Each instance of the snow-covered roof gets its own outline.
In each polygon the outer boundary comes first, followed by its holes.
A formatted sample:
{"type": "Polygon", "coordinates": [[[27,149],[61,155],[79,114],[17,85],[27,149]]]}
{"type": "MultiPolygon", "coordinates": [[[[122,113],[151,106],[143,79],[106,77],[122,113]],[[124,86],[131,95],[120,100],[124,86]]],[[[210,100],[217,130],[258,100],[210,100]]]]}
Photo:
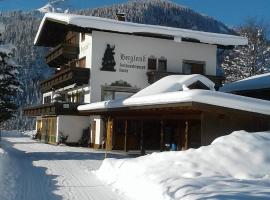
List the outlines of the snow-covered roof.
{"type": "MultiPolygon", "coordinates": [[[[179,91],[176,86],[174,89],[167,89],[167,91],[161,88],[160,93],[156,92],[148,94],[144,91],[148,91],[147,88],[129,98],[125,99],[113,100],[100,102],[79,106],[78,109],[80,111],[89,111],[91,112],[107,110],[119,108],[137,107],[150,106],[155,106],[157,105],[161,107],[165,105],[172,104],[177,104],[182,103],[193,102],[205,104],[222,107],[245,111],[250,112],[258,113],[266,115],[270,115],[270,101],[261,100],[253,98],[247,97],[210,90],[203,90],[199,89],[189,90],[185,90],[179,91]]],[[[156,85],[164,83],[165,76],[163,80],[159,80],[156,85]]],[[[177,82],[175,76],[171,78],[177,82]]],[[[175,83],[170,85],[175,86],[175,83]]],[[[154,85],[147,87],[149,88],[154,85]]]]}
{"type": "Polygon", "coordinates": [[[152,95],[157,94],[170,92],[181,91],[188,89],[189,86],[199,81],[200,82],[206,86],[211,90],[215,90],[215,83],[214,83],[210,80],[204,76],[199,74],[194,74],[190,75],[173,75],[165,77],[145,88],[140,91],[132,96],[133,97],[138,97],[152,95]]]}
{"type": "Polygon", "coordinates": [[[258,75],[250,77],[245,79],[230,83],[226,84],[222,87],[218,90],[220,91],[225,92],[231,92],[242,91],[259,89],[263,89],[270,88],[270,73],[265,73],[267,74],[258,75]]]}
{"type": "MultiPolygon", "coordinates": [[[[248,43],[247,38],[238,36],[231,35],[206,32],[177,28],[168,27],[162,26],[141,24],[129,22],[118,21],[116,20],[97,17],[68,14],[60,13],[46,13],[41,23],[36,36],[34,43],[37,45],[39,45],[40,38],[46,23],[49,21],[59,23],[59,24],[70,25],[82,28],[98,30],[110,31],[123,33],[134,34],[146,35],[167,36],[173,37],[175,41],[180,42],[184,39],[188,39],[198,41],[204,43],[224,46],[245,45],[248,43]]],[[[58,30],[49,30],[52,31],[60,31],[58,30]]]]}

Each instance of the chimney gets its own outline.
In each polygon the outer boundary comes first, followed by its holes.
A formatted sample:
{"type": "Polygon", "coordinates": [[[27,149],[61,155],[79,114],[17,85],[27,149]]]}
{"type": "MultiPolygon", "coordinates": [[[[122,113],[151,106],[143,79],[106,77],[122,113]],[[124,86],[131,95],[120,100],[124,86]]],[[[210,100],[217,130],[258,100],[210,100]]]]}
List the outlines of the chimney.
{"type": "Polygon", "coordinates": [[[126,13],[117,12],[116,15],[117,20],[120,21],[126,21],[126,13]]]}

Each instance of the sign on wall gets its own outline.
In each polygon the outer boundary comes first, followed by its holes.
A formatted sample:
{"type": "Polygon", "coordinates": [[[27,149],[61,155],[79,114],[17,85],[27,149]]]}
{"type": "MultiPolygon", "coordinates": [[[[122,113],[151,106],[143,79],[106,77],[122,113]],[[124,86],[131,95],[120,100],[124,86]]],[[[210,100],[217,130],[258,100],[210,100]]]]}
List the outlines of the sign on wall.
{"type": "Polygon", "coordinates": [[[114,44],[111,48],[111,45],[109,44],[107,44],[107,47],[104,53],[104,55],[102,59],[102,66],[101,70],[104,71],[117,71],[114,68],[114,67],[116,64],[114,57],[115,54],[114,49],[115,51],[115,46],[114,44]]]}
{"type": "Polygon", "coordinates": [[[130,69],[145,70],[146,68],[146,56],[128,55],[124,53],[120,53],[120,59],[119,68],[119,72],[124,72],[128,73],[129,68],[130,69]]]}

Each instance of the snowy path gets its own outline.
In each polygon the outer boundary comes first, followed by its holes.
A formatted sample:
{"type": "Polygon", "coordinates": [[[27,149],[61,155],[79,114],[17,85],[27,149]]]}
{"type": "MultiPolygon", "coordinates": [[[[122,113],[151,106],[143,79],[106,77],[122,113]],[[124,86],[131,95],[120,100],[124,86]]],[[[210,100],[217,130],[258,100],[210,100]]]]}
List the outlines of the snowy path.
{"type": "MultiPolygon", "coordinates": [[[[2,149],[0,153],[0,200],[58,200],[62,199],[73,200],[119,200],[126,199],[113,191],[98,180],[91,170],[99,167],[104,157],[104,153],[92,151],[90,149],[59,146],[48,145],[34,141],[26,137],[18,137],[3,137],[0,143],[2,149]]],[[[120,157],[120,155],[114,155],[114,157],[120,157]]]]}

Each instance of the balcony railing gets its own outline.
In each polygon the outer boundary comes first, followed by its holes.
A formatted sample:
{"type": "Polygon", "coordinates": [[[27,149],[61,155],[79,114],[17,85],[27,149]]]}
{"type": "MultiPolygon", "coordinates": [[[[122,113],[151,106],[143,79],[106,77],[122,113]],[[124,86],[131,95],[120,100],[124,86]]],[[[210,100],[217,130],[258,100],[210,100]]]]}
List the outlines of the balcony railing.
{"type": "Polygon", "coordinates": [[[50,78],[45,80],[40,83],[42,92],[47,92],[53,89],[58,89],[72,84],[76,84],[78,86],[89,83],[90,73],[90,69],[88,68],[73,67],[69,67],[67,68],[62,70],[57,73],[50,78]]]}
{"type": "Polygon", "coordinates": [[[78,44],[71,44],[64,43],[60,44],[51,50],[45,58],[46,59],[46,63],[51,67],[58,67],[62,65],[66,64],[70,61],[77,58],[79,53],[79,48],[78,44]]]}
{"type": "MultiPolygon", "coordinates": [[[[148,79],[148,83],[151,84],[159,80],[164,77],[171,75],[183,75],[182,73],[178,73],[162,71],[148,71],[147,73],[148,79]]],[[[225,77],[223,76],[203,75],[205,76],[215,83],[215,84],[217,88],[221,86],[225,79],[225,77]]]]}
{"type": "Polygon", "coordinates": [[[67,102],[65,103],[56,102],[54,103],[42,104],[40,105],[24,108],[23,112],[25,116],[33,117],[37,116],[48,115],[48,116],[55,115],[67,115],[78,114],[78,112],[77,107],[82,104],[76,103],[67,102]]]}

